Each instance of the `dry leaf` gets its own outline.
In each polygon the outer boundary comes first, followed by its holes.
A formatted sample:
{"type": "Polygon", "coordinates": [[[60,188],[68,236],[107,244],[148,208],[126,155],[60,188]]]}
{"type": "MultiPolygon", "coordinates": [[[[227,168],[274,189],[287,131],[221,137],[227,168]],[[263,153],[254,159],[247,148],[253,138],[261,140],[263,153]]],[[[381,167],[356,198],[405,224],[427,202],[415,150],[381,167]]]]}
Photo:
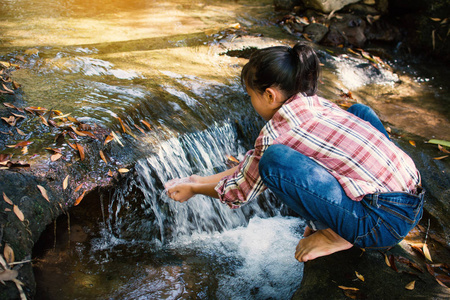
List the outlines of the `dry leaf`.
{"type": "Polygon", "coordinates": [[[112,170],[109,170],[107,174],[108,176],[113,177],[114,173],[113,174],[112,170]]]}
{"type": "Polygon", "coordinates": [[[73,131],[74,132],[79,136],[86,136],[88,135],[84,132],[78,131],[74,126],[70,126],[70,127],[73,131]]]}
{"type": "Polygon", "coordinates": [[[52,162],[56,161],[62,157],[62,154],[60,153],[56,153],[51,156],[51,160],[52,162]]]}
{"type": "Polygon", "coordinates": [[[448,155],[444,155],[446,156],[443,156],[432,158],[436,160],[441,160],[446,158],[450,156],[448,155]]]}
{"type": "Polygon", "coordinates": [[[83,199],[86,192],[87,191],[83,191],[83,192],[76,200],[74,204],[74,206],[77,206],[82,200],[83,199]]]}
{"type": "Polygon", "coordinates": [[[136,124],[133,125],[137,128],[137,129],[143,133],[145,133],[144,129],[143,129],[139,126],[136,124]]]}
{"type": "Polygon", "coordinates": [[[126,129],[124,124],[121,118],[120,117],[116,117],[119,121],[121,126],[124,133],[126,133],[126,129]]]}
{"type": "Polygon", "coordinates": [[[360,289],[353,287],[339,286],[338,286],[339,288],[345,290],[350,290],[357,291],[360,289]]]}
{"type": "Polygon", "coordinates": [[[14,279],[18,276],[18,272],[17,270],[13,270],[7,269],[2,272],[0,272],[0,281],[10,281],[14,279]]]}
{"type": "Polygon", "coordinates": [[[427,245],[425,242],[422,249],[423,251],[423,253],[426,259],[432,262],[431,256],[427,245]]]}
{"type": "Polygon", "coordinates": [[[1,117],[1,119],[2,119],[11,126],[15,126],[16,122],[16,118],[13,116],[11,116],[7,118],[5,117],[1,117]]]}
{"type": "Polygon", "coordinates": [[[28,146],[24,146],[26,147],[23,147],[21,151],[23,153],[21,154],[25,154],[24,155],[28,153],[28,146]]]}
{"type": "Polygon", "coordinates": [[[415,288],[415,281],[413,281],[409,283],[405,286],[405,289],[412,290],[415,288]]]}
{"type": "Polygon", "coordinates": [[[85,157],[84,149],[80,144],[76,143],[77,149],[78,150],[80,155],[81,161],[83,161],[85,157]]]}
{"type": "Polygon", "coordinates": [[[25,136],[26,135],[23,131],[18,128],[16,128],[17,133],[20,135],[25,136]]]}
{"type": "Polygon", "coordinates": [[[411,140],[409,140],[409,143],[414,147],[416,147],[416,145],[415,141],[411,140]]]}
{"type": "Polygon", "coordinates": [[[449,154],[450,154],[450,151],[446,149],[446,148],[439,144],[438,145],[438,149],[442,152],[449,154]]]}
{"type": "Polygon", "coordinates": [[[8,88],[3,84],[2,85],[4,90],[9,94],[14,94],[14,91],[8,88]]]}
{"type": "Polygon", "coordinates": [[[64,180],[63,183],[63,190],[67,189],[68,185],[68,183],[69,175],[67,175],[64,180]]]}
{"type": "Polygon", "coordinates": [[[75,194],[77,192],[83,187],[84,183],[83,183],[78,186],[77,187],[74,191],[75,194]]]}
{"type": "Polygon", "coordinates": [[[37,185],[37,186],[41,193],[44,198],[49,202],[50,202],[46,189],[42,186],[41,185],[37,185]]]}
{"type": "Polygon", "coordinates": [[[114,139],[115,138],[111,135],[107,135],[109,136],[106,136],[104,143],[104,145],[105,145],[114,139]]]}
{"type": "Polygon", "coordinates": [[[16,215],[19,219],[20,221],[24,221],[25,219],[24,215],[20,209],[19,209],[17,205],[14,205],[13,208],[13,210],[16,215]]]}
{"type": "Polygon", "coordinates": [[[391,267],[391,265],[389,260],[386,254],[384,253],[385,262],[388,267],[391,267]]]}
{"type": "Polygon", "coordinates": [[[144,120],[140,120],[150,131],[152,129],[150,124],[146,121],[144,120]]]}
{"type": "Polygon", "coordinates": [[[112,131],[111,133],[115,141],[116,140],[123,148],[124,146],[122,142],[121,142],[119,137],[116,133],[112,131]]]}
{"type": "Polygon", "coordinates": [[[12,248],[6,243],[5,242],[4,253],[4,257],[8,263],[9,264],[13,263],[15,261],[14,252],[12,248]]]}
{"type": "Polygon", "coordinates": [[[121,173],[125,173],[129,172],[129,169],[125,168],[122,168],[118,169],[118,172],[121,173]]]}
{"type": "Polygon", "coordinates": [[[365,280],[363,276],[364,275],[359,274],[356,270],[355,273],[358,279],[359,279],[364,282],[365,280]]]}
{"type": "Polygon", "coordinates": [[[11,205],[14,205],[14,203],[8,198],[4,192],[3,191],[3,195],[4,201],[11,205]]]}
{"type": "Polygon", "coordinates": [[[239,164],[240,163],[239,160],[234,157],[230,155],[225,156],[227,157],[227,159],[231,161],[239,164]]]}
{"type": "Polygon", "coordinates": [[[99,153],[102,160],[107,164],[108,164],[107,160],[102,150],[100,150],[99,153]]]}

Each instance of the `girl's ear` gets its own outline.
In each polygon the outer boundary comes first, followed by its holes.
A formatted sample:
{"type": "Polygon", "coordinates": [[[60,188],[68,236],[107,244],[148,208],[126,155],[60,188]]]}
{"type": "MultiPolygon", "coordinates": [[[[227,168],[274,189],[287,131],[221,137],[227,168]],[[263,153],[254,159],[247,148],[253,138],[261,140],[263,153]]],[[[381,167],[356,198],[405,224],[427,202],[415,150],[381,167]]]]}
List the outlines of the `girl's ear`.
{"type": "Polygon", "coordinates": [[[279,89],[274,87],[270,87],[265,90],[265,95],[267,100],[269,104],[274,104],[283,103],[285,99],[286,100],[284,95],[279,89]]]}

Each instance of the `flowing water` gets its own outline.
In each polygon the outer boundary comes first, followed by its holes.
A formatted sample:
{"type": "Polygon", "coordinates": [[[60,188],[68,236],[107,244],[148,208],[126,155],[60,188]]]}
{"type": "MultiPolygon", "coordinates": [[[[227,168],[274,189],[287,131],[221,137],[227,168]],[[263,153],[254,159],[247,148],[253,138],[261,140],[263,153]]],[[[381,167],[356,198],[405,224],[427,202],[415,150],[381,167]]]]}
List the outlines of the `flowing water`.
{"type": "MultiPolygon", "coordinates": [[[[14,80],[22,84],[25,99],[30,106],[43,106],[71,114],[86,123],[98,124],[120,132],[119,117],[128,127],[143,126],[141,120],[148,122],[153,130],[140,134],[137,128],[132,138],[122,138],[136,150],[122,160],[134,164],[134,172],[119,183],[113,191],[100,191],[57,220],[36,246],[37,299],[289,299],[300,285],[303,266],[292,257],[304,226],[300,219],[295,218],[268,193],[239,210],[231,210],[216,200],[199,196],[183,204],[171,201],[165,194],[163,184],[169,179],[194,174],[211,174],[229,167],[228,155],[240,159],[252,143],[263,123],[253,110],[239,83],[240,69],[246,61],[242,50],[233,55],[225,49],[295,43],[275,23],[281,17],[273,12],[272,0],[248,1],[119,0],[61,1],[3,0],[0,4],[0,60],[21,65],[13,74],[14,80]]],[[[447,90],[443,83],[420,75],[395,72],[389,67],[375,68],[362,58],[333,50],[317,48],[324,66],[321,95],[339,101],[341,92],[352,91],[377,108],[389,123],[394,124],[411,107],[418,107],[413,113],[421,114],[421,109],[432,110],[441,129],[432,124],[408,124],[404,126],[427,137],[447,138],[448,116],[447,90]],[[399,88],[409,91],[407,97],[393,98],[399,88]]]]}

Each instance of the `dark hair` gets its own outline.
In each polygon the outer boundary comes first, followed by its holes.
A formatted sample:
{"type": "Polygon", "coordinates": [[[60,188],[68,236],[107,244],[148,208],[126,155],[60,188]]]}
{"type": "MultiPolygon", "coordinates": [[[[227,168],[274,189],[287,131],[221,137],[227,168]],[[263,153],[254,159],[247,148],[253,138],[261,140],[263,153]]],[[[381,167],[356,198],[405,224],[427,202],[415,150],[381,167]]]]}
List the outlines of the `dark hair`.
{"type": "Polygon", "coordinates": [[[269,87],[275,86],[284,92],[285,96],[289,98],[297,93],[302,92],[309,96],[314,95],[317,90],[318,80],[320,72],[320,62],[314,50],[307,43],[299,42],[293,48],[286,46],[277,46],[256,50],[251,56],[248,63],[243,68],[241,74],[241,82],[243,86],[247,86],[248,88],[262,93],[269,87]]]}

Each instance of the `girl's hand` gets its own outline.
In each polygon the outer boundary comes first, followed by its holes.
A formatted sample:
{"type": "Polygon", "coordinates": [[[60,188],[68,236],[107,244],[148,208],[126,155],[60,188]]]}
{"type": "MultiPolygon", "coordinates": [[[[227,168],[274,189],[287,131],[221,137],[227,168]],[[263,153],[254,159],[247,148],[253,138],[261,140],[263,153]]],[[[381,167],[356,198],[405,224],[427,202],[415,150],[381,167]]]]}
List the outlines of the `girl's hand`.
{"type": "Polygon", "coordinates": [[[189,183],[180,183],[166,189],[167,191],[168,196],[172,199],[179,202],[184,202],[188,200],[195,195],[194,191],[193,190],[193,186],[196,183],[192,183],[188,182],[189,183]]]}

